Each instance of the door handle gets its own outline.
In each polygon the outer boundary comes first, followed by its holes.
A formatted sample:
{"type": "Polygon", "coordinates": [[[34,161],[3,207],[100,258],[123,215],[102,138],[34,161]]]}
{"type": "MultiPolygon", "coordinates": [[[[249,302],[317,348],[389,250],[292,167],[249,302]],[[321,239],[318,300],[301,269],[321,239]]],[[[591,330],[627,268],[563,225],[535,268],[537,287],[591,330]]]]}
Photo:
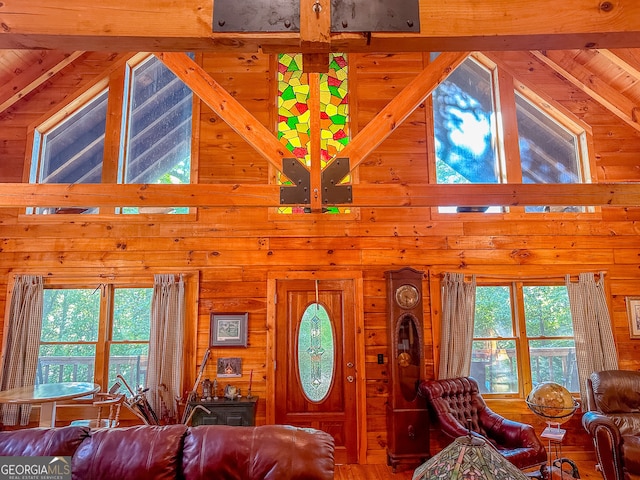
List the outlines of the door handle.
{"type": "Polygon", "coordinates": [[[347,377],[347,381],[351,383],[354,382],[354,377],[350,375],[348,376],[347,377]]]}

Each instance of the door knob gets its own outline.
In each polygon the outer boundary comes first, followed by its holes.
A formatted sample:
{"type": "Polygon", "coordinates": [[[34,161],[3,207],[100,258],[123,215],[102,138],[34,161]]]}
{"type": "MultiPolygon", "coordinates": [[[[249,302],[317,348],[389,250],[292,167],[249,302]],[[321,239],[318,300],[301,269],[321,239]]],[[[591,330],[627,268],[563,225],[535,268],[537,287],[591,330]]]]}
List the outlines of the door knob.
{"type": "Polygon", "coordinates": [[[347,381],[351,383],[354,382],[354,377],[350,375],[348,376],[347,377],[347,381]]]}

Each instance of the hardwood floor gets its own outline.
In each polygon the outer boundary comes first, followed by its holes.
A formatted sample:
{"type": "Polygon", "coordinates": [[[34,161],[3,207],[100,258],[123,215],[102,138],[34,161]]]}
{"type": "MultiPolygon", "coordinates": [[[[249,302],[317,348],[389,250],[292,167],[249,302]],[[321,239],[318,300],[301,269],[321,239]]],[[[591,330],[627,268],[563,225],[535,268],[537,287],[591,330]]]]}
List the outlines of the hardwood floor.
{"type": "MultiPolygon", "coordinates": [[[[386,465],[380,464],[374,465],[336,465],[334,480],[412,480],[413,470],[398,471],[394,474],[391,468],[386,465]]],[[[578,465],[580,476],[582,480],[602,480],[602,475],[595,470],[595,465],[591,462],[580,462],[578,465]]],[[[565,474],[563,479],[570,480],[570,475],[565,474]]],[[[553,480],[561,478],[554,475],[553,480]]]]}

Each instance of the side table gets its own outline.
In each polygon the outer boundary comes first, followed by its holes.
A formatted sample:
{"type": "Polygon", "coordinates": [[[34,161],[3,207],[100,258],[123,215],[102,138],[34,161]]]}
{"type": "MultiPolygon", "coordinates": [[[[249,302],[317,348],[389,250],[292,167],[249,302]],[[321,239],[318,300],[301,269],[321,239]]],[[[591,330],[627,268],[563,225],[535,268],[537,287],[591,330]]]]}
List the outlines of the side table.
{"type": "Polygon", "coordinates": [[[243,397],[238,399],[230,400],[226,398],[221,398],[203,401],[195,401],[188,404],[190,408],[200,405],[208,409],[212,413],[208,413],[198,408],[193,415],[191,423],[193,426],[202,425],[220,425],[243,426],[251,426],[255,425],[255,415],[258,401],[258,397],[252,396],[251,398],[243,397]]]}
{"type": "Polygon", "coordinates": [[[562,444],[566,431],[557,425],[554,427],[548,425],[540,436],[544,439],[548,439],[548,466],[547,464],[549,478],[556,478],[553,474],[554,470],[559,471],[561,479],[568,478],[580,478],[577,467],[573,461],[562,456],[562,444]],[[565,471],[563,467],[565,463],[571,467],[572,471],[571,473],[565,471]],[[552,455],[552,446],[555,451],[555,456],[552,455]],[[565,477],[565,473],[568,475],[565,477]]]}

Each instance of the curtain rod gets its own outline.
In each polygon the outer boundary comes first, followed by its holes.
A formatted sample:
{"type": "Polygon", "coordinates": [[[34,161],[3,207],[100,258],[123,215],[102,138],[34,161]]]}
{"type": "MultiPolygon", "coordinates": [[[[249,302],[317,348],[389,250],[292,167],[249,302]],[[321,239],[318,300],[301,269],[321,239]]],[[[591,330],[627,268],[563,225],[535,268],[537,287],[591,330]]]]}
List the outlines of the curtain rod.
{"type": "MultiPolygon", "coordinates": [[[[567,274],[547,275],[517,275],[495,274],[473,273],[463,273],[466,280],[466,278],[474,276],[478,279],[487,280],[502,280],[511,282],[520,280],[524,281],[531,280],[552,280],[565,281],[567,274]]],[[[571,280],[578,280],[580,273],[592,273],[597,277],[603,277],[607,274],[604,270],[599,272],[581,272],[577,274],[569,274],[571,280]]],[[[448,273],[461,273],[463,272],[442,272],[438,275],[441,277],[448,273]]]]}

